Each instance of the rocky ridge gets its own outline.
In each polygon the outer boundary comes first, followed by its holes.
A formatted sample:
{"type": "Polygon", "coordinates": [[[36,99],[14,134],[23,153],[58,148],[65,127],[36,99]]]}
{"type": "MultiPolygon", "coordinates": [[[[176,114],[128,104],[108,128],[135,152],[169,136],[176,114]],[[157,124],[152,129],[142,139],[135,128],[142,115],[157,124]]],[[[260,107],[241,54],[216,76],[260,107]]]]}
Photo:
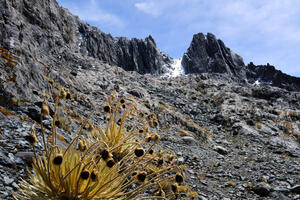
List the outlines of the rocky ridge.
{"type": "Polygon", "coordinates": [[[237,77],[242,80],[246,80],[245,72],[243,69],[245,66],[242,57],[241,57],[233,52],[228,48],[225,45],[222,40],[217,40],[213,34],[209,33],[205,36],[202,32],[194,35],[190,46],[187,51],[184,55],[182,60],[182,64],[184,68],[186,73],[225,73],[232,77],[237,77]]]}
{"type": "MultiPolygon", "coordinates": [[[[84,116],[100,102],[104,100],[110,92],[115,90],[122,96],[128,97],[132,95],[140,106],[144,105],[155,112],[167,107],[165,115],[159,119],[162,139],[161,145],[176,152],[180,162],[186,166],[186,181],[198,195],[197,199],[278,199],[299,199],[300,149],[299,145],[300,131],[300,93],[269,85],[244,83],[235,80],[227,74],[241,73],[238,68],[226,68],[229,73],[208,73],[183,75],[174,78],[160,77],[149,74],[143,75],[135,71],[125,71],[123,66],[112,65],[111,62],[118,62],[112,57],[101,58],[99,49],[110,45],[109,38],[120,43],[128,52],[133,51],[128,45],[132,40],[110,37],[96,29],[85,24],[65,10],[60,8],[55,1],[23,1],[2,1],[0,9],[1,43],[3,47],[12,51],[14,56],[1,49],[0,68],[0,163],[0,199],[12,199],[11,191],[16,189],[21,177],[27,179],[26,167],[30,167],[31,149],[26,137],[34,123],[19,119],[24,116],[39,123],[40,107],[44,94],[48,89],[48,84],[53,82],[72,91],[74,110],[84,116]],[[93,50],[80,51],[80,35],[75,26],[77,22],[95,31],[92,35],[103,34],[103,43],[93,50]],[[42,19],[45,12],[47,17],[55,16],[59,19],[68,18],[69,24],[63,20],[54,20],[50,23],[44,23],[42,19]],[[94,52],[94,56],[89,56],[89,52],[94,52]],[[29,33],[22,31],[23,27],[29,33]]],[[[74,130],[71,123],[69,129],[60,128],[58,132],[69,141],[74,130]]],[[[155,42],[150,37],[145,40],[136,40],[134,44],[154,46],[155,42]]],[[[99,123],[103,120],[103,116],[92,118],[99,123]]],[[[51,117],[44,119],[44,124],[50,124],[51,117]]],[[[214,55],[214,49],[210,53],[212,59],[222,55],[214,55]]],[[[37,142],[37,149],[41,149],[41,142],[37,142]]],[[[104,55],[114,55],[114,47],[111,52],[104,55]]],[[[229,57],[226,65],[231,62],[229,57]]]]}
{"type": "Polygon", "coordinates": [[[265,85],[271,85],[277,87],[283,88],[292,91],[300,91],[300,78],[295,77],[285,74],[280,71],[275,69],[275,67],[268,64],[266,65],[259,65],[255,66],[252,62],[246,66],[245,65],[242,57],[238,55],[231,50],[226,46],[222,40],[216,38],[213,34],[209,33],[205,36],[202,32],[194,35],[192,40],[190,46],[184,54],[182,61],[182,65],[184,69],[186,74],[193,73],[221,73],[225,74],[238,82],[243,83],[247,82],[251,84],[255,83],[256,80],[265,85]]]}
{"type": "Polygon", "coordinates": [[[247,78],[250,83],[255,83],[255,81],[258,81],[266,85],[271,85],[277,87],[286,89],[290,91],[294,90],[296,91],[300,91],[300,78],[290,76],[281,72],[280,70],[276,70],[275,67],[269,64],[265,65],[255,65],[251,62],[247,65],[247,69],[250,69],[246,72],[247,78]]]}
{"type": "MultiPolygon", "coordinates": [[[[49,64],[54,60],[60,63],[54,63],[57,66],[66,64],[76,66],[80,66],[80,59],[91,57],[96,58],[111,65],[116,65],[130,71],[137,71],[142,74],[148,73],[155,74],[161,74],[165,72],[166,68],[171,62],[171,58],[159,50],[156,46],[154,39],[150,36],[143,40],[139,39],[115,38],[108,34],[103,33],[102,31],[83,22],[79,18],[74,16],[66,9],[59,6],[55,0],[13,1],[1,1],[0,20],[0,47],[9,49],[18,55],[26,55],[26,58],[32,58],[41,59],[49,64]]],[[[87,65],[82,67],[88,67],[87,65]]]]}

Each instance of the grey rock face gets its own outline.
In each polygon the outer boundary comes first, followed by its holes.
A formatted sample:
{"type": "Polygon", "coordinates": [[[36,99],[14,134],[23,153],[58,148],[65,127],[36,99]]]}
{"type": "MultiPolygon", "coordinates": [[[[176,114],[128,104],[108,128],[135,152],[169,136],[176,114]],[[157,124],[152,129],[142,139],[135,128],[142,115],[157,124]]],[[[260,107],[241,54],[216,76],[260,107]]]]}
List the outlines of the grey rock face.
{"type": "Polygon", "coordinates": [[[143,74],[147,73],[160,74],[165,71],[164,67],[171,63],[171,58],[157,49],[154,39],[150,36],[144,40],[140,39],[115,38],[108,34],[103,33],[98,29],[83,22],[77,17],[73,15],[67,10],[59,6],[55,0],[13,1],[3,0],[0,4],[0,25],[1,29],[0,34],[0,46],[21,55],[26,55],[27,59],[32,58],[43,59],[49,63],[49,60],[55,60],[59,59],[61,63],[67,63],[73,65],[78,65],[78,57],[85,58],[82,63],[86,67],[91,64],[86,61],[88,56],[98,59],[111,65],[116,65],[130,71],[133,70],[143,74]]]}
{"type": "Polygon", "coordinates": [[[300,91],[300,78],[294,77],[283,73],[279,70],[276,70],[275,67],[269,64],[265,65],[254,65],[251,61],[247,66],[248,71],[247,72],[247,78],[250,83],[254,83],[257,80],[261,82],[262,83],[277,87],[283,88],[292,91],[300,91]]]}
{"type": "Polygon", "coordinates": [[[116,49],[118,60],[116,65],[121,66],[128,71],[136,71],[142,74],[148,73],[155,74],[161,74],[165,72],[165,69],[163,69],[163,65],[171,63],[171,58],[165,54],[161,52],[156,48],[156,44],[154,40],[150,34],[145,40],[135,39],[130,40],[124,37],[118,38],[116,49]]]}
{"type": "Polygon", "coordinates": [[[243,69],[245,66],[242,57],[241,57],[233,52],[228,48],[225,45],[221,40],[217,40],[213,34],[209,33],[205,36],[202,32],[194,35],[193,39],[190,46],[187,51],[184,55],[182,60],[182,64],[184,68],[186,73],[225,73],[231,76],[235,76],[242,80],[246,78],[245,73],[243,69]]]}
{"type": "MultiPolygon", "coordinates": [[[[59,7],[55,1],[38,0],[1,0],[0,5],[0,44],[14,52],[18,57],[19,64],[11,69],[0,53],[0,106],[5,109],[22,117],[38,121],[40,108],[45,92],[49,91],[49,84],[51,80],[57,83],[53,92],[57,92],[60,86],[69,89],[72,93],[72,109],[82,116],[87,116],[96,105],[107,100],[107,95],[115,89],[121,97],[135,96],[138,108],[146,106],[145,112],[163,113],[158,115],[161,138],[160,145],[175,152],[178,157],[178,163],[187,166],[185,183],[198,193],[200,199],[258,199],[265,195],[271,199],[299,199],[300,147],[299,149],[300,92],[293,92],[271,86],[251,85],[242,85],[232,80],[236,69],[242,65],[237,54],[232,54],[232,60],[224,58],[230,55],[221,42],[211,37],[210,41],[199,34],[195,39],[209,43],[209,47],[194,44],[193,48],[203,51],[202,57],[197,57],[196,50],[190,54],[200,59],[194,63],[203,62],[204,70],[212,70],[207,66],[213,66],[214,70],[222,73],[189,74],[172,79],[150,75],[142,75],[134,71],[128,72],[110,63],[129,63],[127,67],[144,73],[162,69],[158,67],[160,62],[167,63],[168,57],[157,50],[154,40],[150,37],[143,40],[120,38],[115,38],[85,24],[65,10],[59,7]],[[35,59],[45,62],[48,66],[39,63],[35,59]],[[144,67],[140,68],[141,61],[145,61],[144,67]],[[223,65],[224,69],[218,67],[217,64],[223,65]],[[235,68],[229,67],[234,64],[235,68]]],[[[0,199],[13,199],[10,191],[17,190],[16,185],[22,179],[29,180],[25,170],[32,161],[32,147],[26,139],[33,125],[32,121],[21,121],[18,117],[0,112],[0,199]]],[[[59,127],[57,131],[70,142],[78,124],[76,120],[72,120],[69,131],[59,127]]],[[[43,122],[48,129],[52,121],[54,101],[49,100],[50,114],[43,122]]],[[[105,121],[105,116],[96,114],[90,120],[101,123],[105,121]]],[[[36,146],[38,153],[42,148],[41,134],[37,134],[39,141],[36,146]]],[[[69,118],[61,112],[62,116],[69,118]]]]}
{"type": "Polygon", "coordinates": [[[236,54],[228,48],[227,48],[222,40],[218,40],[213,34],[209,33],[205,36],[202,32],[194,35],[190,46],[184,55],[182,61],[182,66],[184,67],[185,73],[218,73],[227,74],[231,78],[240,82],[244,82],[246,80],[251,84],[258,80],[260,83],[277,87],[286,89],[292,91],[300,91],[300,78],[290,76],[281,72],[280,70],[276,70],[275,67],[268,64],[266,65],[261,65],[255,66],[252,62],[246,66],[243,61],[242,57],[236,54]]]}

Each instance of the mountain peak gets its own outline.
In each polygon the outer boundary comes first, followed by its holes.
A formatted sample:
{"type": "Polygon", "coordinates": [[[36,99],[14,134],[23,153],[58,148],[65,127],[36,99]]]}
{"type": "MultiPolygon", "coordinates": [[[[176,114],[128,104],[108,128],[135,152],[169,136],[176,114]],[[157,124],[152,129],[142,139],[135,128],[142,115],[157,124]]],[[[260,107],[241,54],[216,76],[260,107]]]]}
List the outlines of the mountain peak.
{"type": "Polygon", "coordinates": [[[227,74],[231,76],[239,76],[241,79],[245,79],[245,74],[242,69],[245,67],[243,60],[240,56],[236,54],[226,47],[223,41],[219,40],[211,33],[204,35],[203,33],[199,33],[194,35],[190,46],[186,52],[183,57],[182,64],[184,68],[186,73],[223,73],[227,74]]]}
{"type": "Polygon", "coordinates": [[[245,82],[253,83],[258,80],[262,83],[282,88],[289,90],[300,91],[300,78],[290,76],[281,72],[274,67],[269,64],[265,65],[261,65],[255,66],[252,62],[246,67],[242,57],[235,53],[226,46],[222,40],[216,38],[215,34],[209,33],[205,36],[202,32],[194,35],[192,40],[190,46],[184,54],[183,56],[182,63],[185,73],[218,73],[225,74],[231,78],[240,82],[245,82]]]}

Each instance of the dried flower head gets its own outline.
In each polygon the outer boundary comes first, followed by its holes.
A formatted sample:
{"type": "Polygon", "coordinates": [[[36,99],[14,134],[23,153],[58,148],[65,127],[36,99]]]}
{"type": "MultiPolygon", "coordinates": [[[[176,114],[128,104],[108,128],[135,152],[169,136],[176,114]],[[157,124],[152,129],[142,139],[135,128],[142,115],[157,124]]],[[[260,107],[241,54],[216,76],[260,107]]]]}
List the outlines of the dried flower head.
{"type": "Polygon", "coordinates": [[[179,187],[177,183],[173,183],[171,186],[171,189],[173,193],[177,194],[178,192],[178,187],[179,187]]]}
{"type": "Polygon", "coordinates": [[[179,172],[177,172],[175,176],[175,182],[178,183],[183,183],[184,182],[184,178],[182,174],[179,172]]]}
{"type": "Polygon", "coordinates": [[[147,172],[143,171],[139,172],[136,174],[136,179],[137,179],[139,183],[141,183],[145,181],[147,176],[147,172]]]}
{"type": "Polygon", "coordinates": [[[138,149],[137,147],[134,151],[134,154],[138,157],[139,157],[143,156],[145,152],[143,148],[138,147],[138,149]]]}
{"type": "Polygon", "coordinates": [[[156,133],[155,133],[151,135],[151,140],[155,142],[158,142],[160,140],[160,136],[156,133]]]}
{"type": "Polygon", "coordinates": [[[122,104],[125,104],[125,99],[122,97],[120,100],[121,105],[122,104]]]}
{"type": "Polygon", "coordinates": [[[101,156],[103,160],[106,160],[110,158],[110,156],[111,158],[110,153],[108,149],[103,149],[100,153],[101,156]]]}
{"type": "Polygon", "coordinates": [[[152,149],[151,150],[150,148],[149,153],[151,156],[154,152],[154,150],[152,149]]]}
{"type": "Polygon", "coordinates": [[[71,94],[72,93],[68,92],[66,94],[66,99],[71,99],[71,94]]]}
{"type": "Polygon", "coordinates": [[[60,127],[61,126],[61,122],[58,120],[55,121],[55,126],[58,127],[60,127]]]}
{"type": "Polygon", "coordinates": [[[87,180],[89,178],[90,174],[88,170],[83,170],[80,174],[80,178],[84,180],[87,180]]]}
{"type": "Polygon", "coordinates": [[[110,168],[112,168],[115,164],[115,162],[113,158],[109,158],[106,162],[107,166],[110,168]]]}
{"type": "MultiPolygon", "coordinates": [[[[21,193],[14,193],[15,199],[26,200],[39,200],[48,199],[52,200],[63,199],[81,199],[85,200],[92,199],[119,199],[119,197],[124,195],[122,189],[126,179],[123,174],[119,174],[116,167],[110,168],[107,167],[105,161],[100,161],[95,165],[90,165],[91,161],[90,155],[83,156],[83,155],[75,150],[60,149],[59,151],[66,153],[63,160],[63,154],[56,154],[52,153],[47,156],[44,152],[43,157],[39,156],[33,159],[33,165],[34,175],[30,173],[30,183],[22,181],[19,189],[21,193]],[[101,176],[97,175],[101,170],[101,176]],[[92,166],[94,170],[91,169],[92,166]]],[[[52,151],[56,151],[54,148],[52,151]]]]}
{"type": "Polygon", "coordinates": [[[66,98],[67,94],[67,93],[64,88],[60,88],[59,91],[59,98],[64,99],[66,98]]]}
{"type": "Polygon", "coordinates": [[[96,180],[98,176],[98,170],[94,169],[91,174],[91,177],[92,181],[96,181],[96,180]]]}
{"type": "MultiPolygon", "coordinates": [[[[114,199],[122,200],[151,198],[156,199],[162,198],[163,193],[165,199],[172,199],[175,195],[169,189],[169,193],[165,193],[161,188],[162,182],[169,182],[169,188],[175,177],[175,186],[182,182],[179,176],[184,176],[180,173],[175,174],[179,168],[169,162],[164,162],[164,151],[154,151],[156,143],[161,139],[157,133],[151,134],[152,129],[149,128],[148,120],[147,116],[140,116],[140,113],[145,113],[139,110],[133,99],[129,100],[123,110],[121,105],[125,105],[125,98],[117,100],[115,92],[109,96],[108,101],[97,106],[85,120],[83,120],[78,132],[70,143],[62,145],[57,143],[58,135],[55,120],[49,135],[44,134],[44,149],[42,155],[36,154],[33,160],[33,170],[34,174],[30,174],[30,183],[22,182],[19,189],[20,193],[14,193],[15,199],[38,200],[47,199],[54,200],[58,199],[79,200],[90,200],[101,199],[105,200],[114,199]],[[106,117],[104,126],[95,126],[91,132],[84,131],[88,123],[90,125],[91,116],[98,108],[103,108],[104,113],[109,113],[106,117]],[[146,145],[143,139],[147,133],[145,140],[146,142],[155,141],[146,145]],[[149,149],[147,154],[145,154],[145,148],[149,149]],[[157,189],[162,191],[156,195],[157,189]],[[157,167],[157,162],[163,167],[157,167]]],[[[53,121],[57,115],[57,106],[66,105],[55,102],[53,121]]],[[[151,122],[156,121],[156,116],[152,115],[151,122]]],[[[56,97],[57,102],[64,99],[56,97]]],[[[49,115],[49,109],[45,101],[43,105],[47,106],[49,115]]]]}
{"type": "Polygon", "coordinates": [[[84,152],[87,148],[87,147],[84,141],[82,140],[81,139],[78,143],[78,149],[82,152],[84,152]]]}
{"type": "Polygon", "coordinates": [[[53,164],[56,165],[61,165],[63,161],[63,155],[61,154],[57,154],[53,159],[53,164]]]}
{"type": "Polygon", "coordinates": [[[49,115],[50,111],[49,113],[49,108],[45,102],[43,102],[41,110],[41,114],[45,116],[48,115],[49,115]]]}
{"type": "Polygon", "coordinates": [[[36,141],[38,141],[34,131],[34,129],[32,129],[29,135],[29,136],[26,137],[29,143],[33,146],[38,142],[36,141]]]}
{"type": "Polygon", "coordinates": [[[107,105],[103,107],[103,111],[106,113],[111,113],[111,107],[108,105],[107,105]]]}
{"type": "Polygon", "coordinates": [[[149,135],[145,137],[145,142],[148,143],[152,140],[152,136],[150,135],[149,135]]]}

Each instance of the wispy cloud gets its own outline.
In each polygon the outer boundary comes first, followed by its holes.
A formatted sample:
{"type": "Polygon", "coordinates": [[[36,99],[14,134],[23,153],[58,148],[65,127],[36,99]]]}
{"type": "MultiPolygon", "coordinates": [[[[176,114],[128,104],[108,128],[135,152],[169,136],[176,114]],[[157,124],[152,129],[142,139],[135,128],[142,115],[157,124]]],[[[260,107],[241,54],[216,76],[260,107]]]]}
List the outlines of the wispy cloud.
{"type": "Polygon", "coordinates": [[[81,3],[68,2],[64,1],[61,2],[63,6],[67,7],[72,13],[76,15],[81,19],[90,23],[92,23],[96,25],[106,25],[113,26],[118,28],[122,28],[125,26],[125,22],[115,14],[113,13],[108,12],[101,8],[101,4],[96,0],[87,0],[81,3]]]}
{"type": "Polygon", "coordinates": [[[272,0],[272,2],[265,0],[256,1],[250,0],[240,0],[242,1],[230,0],[225,1],[221,0],[169,0],[149,0],[138,3],[135,3],[135,7],[141,11],[156,17],[168,17],[170,21],[185,24],[191,26],[196,25],[196,27],[203,23],[210,26],[214,30],[216,29],[225,35],[232,36],[237,36],[244,32],[256,33],[265,36],[271,36],[276,40],[278,36],[287,41],[300,41],[300,25],[299,27],[300,15],[298,11],[300,5],[300,1],[288,0],[272,0]],[[179,21],[174,21],[176,19],[179,21]]]}
{"type": "Polygon", "coordinates": [[[138,10],[157,18],[166,19],[168,23],[173,24],[172,32],[177,30],[178,34],[188,34],[200,32],[212,32],[225,41],[229,47],[235,48],[236,52],[244,55],[246,61],[252,60],[260,62],[268,62],[286,67],[284,71],[289,72],[296,72],[296,67],[289,59],[295,58],[296,51],[292,56],[290,51],[291,47],[299,52],[300,48],[295,46],[300,46],[300,25],[299,27],[300,15],[299,11],[300,5],[300,1],[288,0],[238,0],[188,0],[146,0],[134,4],[138,10]],[[259,50],[259,52],[253,52],[253,50],[259,50]]]}
{"type": "Polygon", "coordinates": [[[180,7],[185,5],[190,2],[190,3],[195,1],[193,0],[173,0],[175,1],[169,0],[165,0],[161,1],[155,0],[151,0],[149,1],[139,2],[134,4],[136,8],[143,12],[144,12],[153,16],[154,17],[158,17],[162,15],[167,14],[167,16],[170,12],[169,11],[175,10],[180,8],[180,7]]]}
{"type": "Polygon", "coordinates": [[[56,0],[64,6],[68,8],[75,14],[85,21],[97,26],[102,30],[116,36],[139,37],[145,37],[149,34],[153,34],[159,48],[174,57],[181,57],[188,47],[193,35],[199,32],[211,32],[224,41],[227,46],[237,53],[241,55],[246,63],[252,61],[257,64],[264,64],[268,62],[285,72],[294,74],[299,73],[300,65],[300,60],[298,54],[300,51],[300,25],[299,27],[300,15],[299,11],[300,5],[300,1],[294,0],[180,0],[128,0],[116,1],[94,0],[56,0]]]}

